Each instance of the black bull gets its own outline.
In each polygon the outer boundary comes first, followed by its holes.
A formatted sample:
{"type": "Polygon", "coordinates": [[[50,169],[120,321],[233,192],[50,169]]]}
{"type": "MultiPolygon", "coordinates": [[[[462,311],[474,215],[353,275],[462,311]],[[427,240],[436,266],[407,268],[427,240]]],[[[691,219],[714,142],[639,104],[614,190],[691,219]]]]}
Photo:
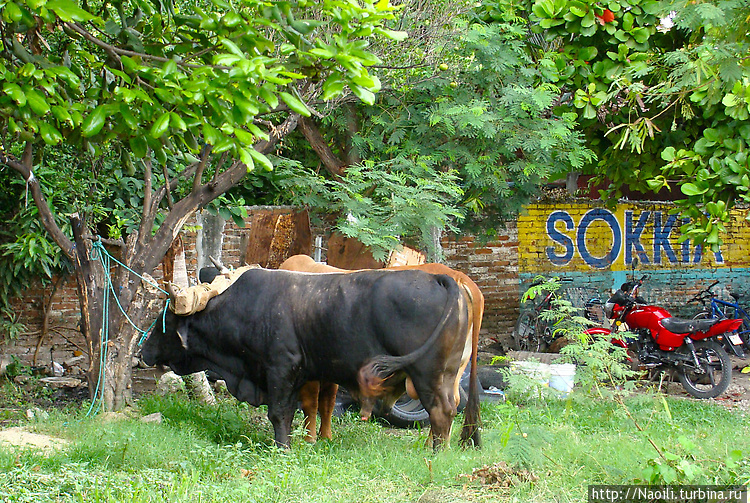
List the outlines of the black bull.
{"type": "MultiPolygon", "coordinates": [[[[168,311],[164,325],[159,320],[142,348],[143,361],[150,365],[168,365],[179,375],[210,369],[224,379],[230,392],[238,399],[256,405],[267,403],[277,445],[287,447],[299,390],[307,381],[320,380],[334,382],[365,396],[381,396],[390,404],[403,393],[406,374],[411,378],[417,392],[430,417],[433,445],[436,449],[449,438],[452,420],[456,413],[453,388],[465,343],[467,309],[456,282],[448,276],[428,274],[420,271],[365,271],[349,274],[313,274],[261,269],[246,272],[223,293],[210,301],[205,310],[189,316],[178,316],[168,311]]],[[[465,424],[462,438],[478,441],[477,424],[465,424]]]]}

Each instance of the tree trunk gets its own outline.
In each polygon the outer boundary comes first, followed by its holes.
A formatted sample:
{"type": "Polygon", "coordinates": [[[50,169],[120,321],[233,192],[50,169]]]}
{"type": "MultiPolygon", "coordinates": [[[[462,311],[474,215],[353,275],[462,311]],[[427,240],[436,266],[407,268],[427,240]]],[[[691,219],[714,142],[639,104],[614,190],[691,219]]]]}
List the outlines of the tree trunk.
{"type": "Polygon", "coordinates": [[[87,345],[89,360],[88,381],[91,400],[96,400],[99,393],[101,360],[95,356],[99,354],[103,322],[103,309],[102,302],[106,285],[102,268],[90,260],[91,245],[84,240],[85,224],[77,213],[70,217],[75,243],[73,260],[76,274],[78,296],[81,310],[80,328],[87,345]]]}
{"type": "MultiPolygon", "coordinates": [[[[113,298],[110,299],[109,308],[110,331],[106,350],[104,384],[102,395],[102,399],[105,410],[117,411],[131,404],[133,400],[131,382],[133,370],[136,362],[134,358],[141,340],[146,335],[147,325],[145,320],[156,319],[160,311],[164,306],[164,302],[157,287],[149,282],[134,278],[136,286],[133,300],[119,298],[120,302],[123,307],[127,306],[127,319],[122,313],[113,298]]],[[[153,281],[148,275],[144,274],[145,279],[153,281]]],[[[125,278],[132,278],[132,274],[125,274],[125,278]]],[[[120,288],[124,293],[128,288],[120,288]]],[[[115,292],[119,288],[115,284],[115,292]]]]}
{"type": "Polygon", "coordinates": [[[99,249],[92,254],[92,244],[82,236],[86,225],[76,213],[71,219],[76,246],[75,251],[76,274],[81,311],[81,330],[87,342],[90,361],[88,376],[90,395],[93,401],[101,399],[103,410],[116,412],[132,402],[131,382],[134,354],[143,332],[133,326],[131,322],[141,329],[146,329],[144,320],[156,318],[160,302],[157,287],[149,285],[145,287],[141,279],[117,265],[104,270],[110,263],[99,249]],[[112,292],[118,292],[117,300],[112,292]],[[123,315],[121,308],[127,313],[127,317],[123,315]]]}

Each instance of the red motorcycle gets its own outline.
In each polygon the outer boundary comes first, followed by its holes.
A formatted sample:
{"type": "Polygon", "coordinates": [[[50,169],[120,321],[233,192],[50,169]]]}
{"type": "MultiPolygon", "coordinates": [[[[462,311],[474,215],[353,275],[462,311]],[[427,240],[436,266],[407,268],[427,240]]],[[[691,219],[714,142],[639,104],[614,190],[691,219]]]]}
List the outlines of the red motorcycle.
{"type": "MultiPolygon", "coordinates": [[[[637,357],[640,367],[675,371],[685,390],[695,398],[715,398],[726,390],[731,380],[731,363],[728,355],[715,339],[720,338],[730,340],[732,344],[741,344],[741,340],[731,341],[733,333],[742,325],[742,319],[714,319],[698,320],[674,318],[663,308],[648,304],[638,294],[639,288],[648,277],[644,276],[640,279],[624,283],[621,287],[605,304],[604,310],[607,317],[614,321],[613,328],[625,324],[627,329],[636,336],[626,340],[614,333],[612,342],[629,350],[631,357],[637,357]]],[[[608,329],[596,328],[591,330],[601,334],[612,334],[608,329]]]]}

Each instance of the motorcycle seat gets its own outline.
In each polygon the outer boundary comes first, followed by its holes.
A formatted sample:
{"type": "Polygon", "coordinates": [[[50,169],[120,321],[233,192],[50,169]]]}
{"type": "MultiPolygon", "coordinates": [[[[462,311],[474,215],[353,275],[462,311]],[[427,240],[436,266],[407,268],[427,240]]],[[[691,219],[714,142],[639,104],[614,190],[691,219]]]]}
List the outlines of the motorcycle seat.
{"type": "Polygon", "coordinates": [[[686,319],[672,317],[660,320],[663,327],[673,333],[678,334],[688,334],[696,332],[706,332],[715,324],[720,320],[718,319],[706,319],[702,320],[686,319]]]}

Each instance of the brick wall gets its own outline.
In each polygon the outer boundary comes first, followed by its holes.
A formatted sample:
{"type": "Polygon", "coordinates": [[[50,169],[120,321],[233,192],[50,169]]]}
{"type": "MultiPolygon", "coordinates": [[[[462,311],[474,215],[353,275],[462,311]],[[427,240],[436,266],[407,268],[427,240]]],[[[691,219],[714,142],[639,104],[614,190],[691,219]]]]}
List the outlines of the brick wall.
{"type": "MultiPolygon", "coordinates": [[[[678,242],[680,220],[668,214],[670,206],[651,203],[621,205],[615,210],[609,210],[587,201],[575,203],[535,204],[527,207],[517,222],[498,230],[498,238],[483,245],[470,238],[444,238],[443,243],[447,265],[468,274],[485,294],[486,304],[482,333],[483,341],[493,338],[506,342],[518,315],[520,296],[536,274],[572,277],[574,287],[583,287],[605,298],[611,290],[627,279],[635,256],[639,257],[638,274],[648,273],[651,277],[641,292],[646,299],[670,309],[676,314],[691,315],[698,308],[684,305],[687,298],[714,280],[721,280],[726,297],[729,291],[750,292],[750,230],[740,211],[734,214],[725,243],[717,253],[699,249],[691,244],[678,242]]],[[[51,321],[55,359],[67,359],[85,343],[76,328],[79,314],[74,277],[63,285],[53,304],[51,321]]],[[[42,294],[49,295],[49,290],[34,286],[15,305],[30,333],[0,350],[30,362],[38,340],[41,317],[42,294]]],[[[223,264],[236,267],[242,265],[249,238],[253,232],[251,226],[240,228],[234,222],[213,221],[221,229],[219,243],[223,264]]],[[[187,265],[191,278],[195,278],[196,270],[208,261],[199,249],[199,223],[206,224],[205,215],[188,223],[183,232],[187,265]]],[[[44,341],[39,352],[42,363],[49,362],[50,341],[44,341]]],[[[161,270],[153,275],[161,277],[161,270]]]]}
{"type": "Polygon", "coordinates": [[[485,310],[481,334],[483,338],[493,337],[502,340],[512,331],[518,312],[519,285],[518,278],[518,233],[514,222],[505,229],[499,230],[500,235],[493,241],[483,244],[475,242],[473,238],[463,237],[459,239],[445,238],[442,243],[444,249],[446,266],[464,272],[476,282],[485,297],[485,310]]]}
{"type": "MultiPolygon", "coordinates": [[[[40,342],[44,311],[43,307],[48,303],[53,289],[51,285],[43,288],[39,282],[27,289],[22,299],[18,299],[13,302],[13,310],[26,327],[25,334],[4,347],[0,344],[0,354],[15,355],[28,364],[33,363],[35,354],[38,365],[50,364],[51,352],[55,361],[61,361],[71,358],[74,352],[85,353],[86,346],[85,341],[78,329],[80,314],[76,281],[72,275],[62,278],[52,300],[49,315],[48,336],[40,342]]],[[[59,278],[53,278],[53,282],[57,282],[59,278]]]]}

